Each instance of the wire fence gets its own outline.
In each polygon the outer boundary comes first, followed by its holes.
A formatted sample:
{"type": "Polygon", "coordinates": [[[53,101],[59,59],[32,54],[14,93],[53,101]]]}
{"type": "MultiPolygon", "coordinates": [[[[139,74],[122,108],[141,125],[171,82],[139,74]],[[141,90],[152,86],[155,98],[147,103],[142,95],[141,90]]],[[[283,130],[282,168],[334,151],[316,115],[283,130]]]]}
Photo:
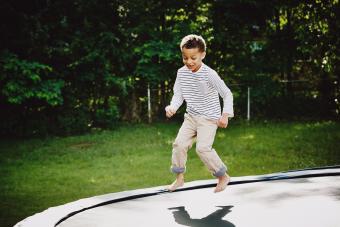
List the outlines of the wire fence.
{"type": "MultiPolygon", "coordinates": [[[[230,84],[228,86],[232,91],[234,98],[234,102],[235,116],[240,118],[249,120],[258,118],[275,119],[301,119],[305,118],[326,119],[339,119],[340,113],[340,93],[339,82],[336,80],[321,80],[317,81],[301,80],[283,80],[274,82],[264,83],[259,82],[230,84]]],[[[146,110],[147,114],[144,118],[149,122],[164,118],[164,107],[169,104],[172,96],[172,86],[168,84],[165,86],[152,86],[148,85],[145,92],[146,96],[141,97],[142,103],[142,108],[146,110]]],[[[178,111],[185,112],[185,103],[178,111]]]]}

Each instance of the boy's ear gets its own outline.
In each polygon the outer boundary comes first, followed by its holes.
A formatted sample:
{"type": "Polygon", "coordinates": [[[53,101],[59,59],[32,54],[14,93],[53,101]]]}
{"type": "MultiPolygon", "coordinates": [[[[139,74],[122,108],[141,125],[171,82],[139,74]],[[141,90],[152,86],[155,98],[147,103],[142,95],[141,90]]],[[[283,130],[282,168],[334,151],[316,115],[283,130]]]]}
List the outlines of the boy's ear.
{"type": "Polygon", "coordinates": [[[206,54],[206,52],[203,52],[202,55],[202,60],[205,58],[206,54]]]}

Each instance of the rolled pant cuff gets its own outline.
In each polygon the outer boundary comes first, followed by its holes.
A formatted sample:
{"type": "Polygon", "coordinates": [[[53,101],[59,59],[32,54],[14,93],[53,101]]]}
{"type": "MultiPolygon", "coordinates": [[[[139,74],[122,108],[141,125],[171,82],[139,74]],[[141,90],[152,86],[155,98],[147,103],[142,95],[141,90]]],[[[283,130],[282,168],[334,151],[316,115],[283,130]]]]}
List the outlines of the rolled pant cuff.
{"type": "Polygon", "coordinates": [[[184,173],[185,171],[185,167],[171,167],[171,172],[174,173],[179,174],[180,173],[184,173]]]}
{"type": "Polygon", "coordinates": [[[213,176],[217,177],[221,177],[221,176],[225,175],[226,171],[227,173],[227,168],[224,166],[220,168],[217,172],[213,173],[213,176]]]}

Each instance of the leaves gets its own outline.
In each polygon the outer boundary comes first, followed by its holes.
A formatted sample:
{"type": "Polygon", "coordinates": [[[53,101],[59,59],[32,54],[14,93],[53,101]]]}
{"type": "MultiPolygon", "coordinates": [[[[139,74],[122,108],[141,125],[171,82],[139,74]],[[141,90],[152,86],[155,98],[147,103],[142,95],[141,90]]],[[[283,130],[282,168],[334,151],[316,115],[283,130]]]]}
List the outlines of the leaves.
{"type": "Polygon", "coordinates": [[[7,97],[8,102],[15,104],[21,104],[30,99],[35,99],[42,100],[48,103],[49,105],[54,106],[62,104],[63,100],[61,93],[61,90],[64,84],[62,80],[55,79],[51,74],[53,70],[50,66],[35,62],[30,62],[26,60],[21,60],[15,55],[7,52],[1,55],[1,60],[3,63],[3,67],[1,71],[1,82],[4,84],[1,93],[7,97]]]}
{"type": "MultiPolygon", "coordinates": [[[[82,130],[95,121],[99,122],[101,117],[106,118],[101,122],[109,122],[115,116],[130,116],[128,112],[135,111],[131,116],[145,117],[146,84],[151,86],[153,105],[154,116],[163,116],[163,107],[171,97],[171,90],[178,68],[182,66],[179,44],[182,37],[191,33],[202,35],[207,41],[207,55],[204,62],[218,72],[228,85],[234,85],[235,108],[242,114],[246,92],[244,88],[251,86],[259,88],[252,90],[256,103],[253,107],[257,113],[265,113],[264,108],[275,99],[295,92],[295,88],[286,82],[294,80],[309,81],[313,86],[307,85],[300,97],[325,97],[317,102],[330,103],[334,100],[339,100],[338,93],[330,84],[332,80],[339,80],[340,70],[339,48],[339,1],[283,1],[279,0],[263,2],[252,0],[237,0],[233,1],[217,0],[193,0],[175,1],[143,0],[109,1],[79,0],[71,2],[66,0],[25,3],[17,0],[0,2],[0,13],[2,21],[0,41],[0,108],[9,110],[1,115],[5,122],[8,113],[15,112],[18,119],[23,112],[30,118],[42,115],[49,119],[51,111],[62,116],[71,131],[72,124],[79,124],[82,130]],[[71,119],[75,112],[83,116],[81,122],[71,119]],[[112,98],[117,101],[109,102],[112,98]]],[[[340,111],[339,102],[336,107],[330,105],[325,109],[340,111]]]]}

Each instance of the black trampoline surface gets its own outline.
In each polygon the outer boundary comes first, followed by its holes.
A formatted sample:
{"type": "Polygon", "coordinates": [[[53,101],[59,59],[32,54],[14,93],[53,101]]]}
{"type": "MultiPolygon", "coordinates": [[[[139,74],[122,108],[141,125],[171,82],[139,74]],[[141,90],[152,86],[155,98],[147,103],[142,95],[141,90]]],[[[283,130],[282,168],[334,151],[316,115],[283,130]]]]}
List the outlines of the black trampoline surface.
{"type": "Polygon", "coordinates": [[[243,226],[252,226],[271,227],[276,226],[340,227],[340,166],[296,171],[257,176],[234,177],[225,191],[218,193],[212,193],[217,180],[209,180],[186,183],[184,187],[177,191],[171,193],[163,190],[164,186],[153,188],[114,193],[85,199],[49,209],[26,219],[16,225],[21,227],[32,226],[84,227],[141,226],[193,226],[198,227],[209,226],[220,227],[243,226]]]}

